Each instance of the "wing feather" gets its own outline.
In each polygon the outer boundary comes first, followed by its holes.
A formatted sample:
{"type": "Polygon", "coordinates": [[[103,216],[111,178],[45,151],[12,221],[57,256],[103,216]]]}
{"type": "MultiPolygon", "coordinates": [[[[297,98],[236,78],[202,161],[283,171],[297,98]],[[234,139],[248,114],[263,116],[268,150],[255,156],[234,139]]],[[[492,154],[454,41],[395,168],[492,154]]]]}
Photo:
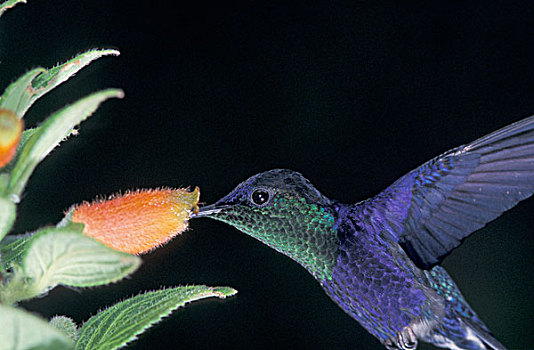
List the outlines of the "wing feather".
{"type": "Polygon", "coordinates": [[[534,193],[534,116],[503,128],[476,140],[470,144],[453,149],[433,159],[407,174],[367,203],[376,208],[385,208],[383,213],[390,222],[392,227],[401,227],[401,232],[395,232],[394,236],[417,265],[422,268],[429,269],[440,262],[469,235],[534,193]]]}

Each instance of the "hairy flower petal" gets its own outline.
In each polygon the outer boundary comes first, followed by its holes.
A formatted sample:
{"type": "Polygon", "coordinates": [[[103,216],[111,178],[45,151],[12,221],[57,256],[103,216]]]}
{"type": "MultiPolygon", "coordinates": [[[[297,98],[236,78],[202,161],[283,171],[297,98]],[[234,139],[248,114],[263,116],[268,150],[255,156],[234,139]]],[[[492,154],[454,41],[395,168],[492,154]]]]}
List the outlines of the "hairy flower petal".
{"type": "Polygon", "coordinates": [[[198,210],[197,205],[200,193],[197,186],[193,192],[183,189],[158,189],[140,190],[110,197],[109,199],[96,201],[91,203],[84,203],[74,207],[71,221],[84,224],[84,234],[94,238],[114,249],[124,252],[135,254],[145,253],[158,247],[186,229],[191,212],[198,210]]]}

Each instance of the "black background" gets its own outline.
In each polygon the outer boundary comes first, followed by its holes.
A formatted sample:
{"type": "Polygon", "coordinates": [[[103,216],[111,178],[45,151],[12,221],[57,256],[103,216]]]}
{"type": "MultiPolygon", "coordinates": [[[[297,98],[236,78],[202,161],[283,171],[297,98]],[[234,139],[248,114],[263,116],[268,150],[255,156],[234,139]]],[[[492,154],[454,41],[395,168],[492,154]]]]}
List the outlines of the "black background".
{"type": "MultiPolygon", "coordinates": [[[[131,188],[200,185],[203,202],[212,203],[251,174],[281,166],[302,172],[326,195],[345,202],[357,202],[380,191],[406,172],[447,149],[465,143],[519,119],[534,114],[534,8],[530,1],[466,2],[433,1],[396,3],[337,1],[246,1],[208,2],[30,0],[5,14],[0,20],[0,85],[2,89],[32,66],[50,67],[94,46],[118,48],[122,56],[97,61],[38,102],[27,115],[26,124],[33,127],[53,111],[93,91],[108,87],[123,87],[126,99],[106,102],[96,114],[81,126],[80,135],[61,145],[35,171],[21,203],[15,232],[22,232],[58,222],[70,204],[131,188]]],[[[213,349],[236,348],[377,349],[380,344],[330,301],[310,275],[292,261],[222,223],[196,219],[190,230],[163,248],[143,257],[144,265],[130,278],[110,286],[79,290],[57,288],[46,297],[22,305],[46,317],[65,313],[80,323],[102,308],[141,291],[183,284],[233,285],[240,293],[229,300],[205,300],[182,309],[140,337],[131,349],[213,349]]],[[[523,349],[534,345],[533,302],[534,202],[531,198],[465,242],[444,263],[472,305],[493,332],[508,348],[523,349]]]]}

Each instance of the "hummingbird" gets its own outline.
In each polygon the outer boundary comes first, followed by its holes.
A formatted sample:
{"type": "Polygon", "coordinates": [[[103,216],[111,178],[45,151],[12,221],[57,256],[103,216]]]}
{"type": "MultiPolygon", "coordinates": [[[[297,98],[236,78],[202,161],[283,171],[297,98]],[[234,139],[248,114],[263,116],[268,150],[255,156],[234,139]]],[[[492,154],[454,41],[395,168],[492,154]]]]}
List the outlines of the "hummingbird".
{"type": "Polygon", "coordinates": [[[374,197],[352,204],[344,204],[323,195],[300,173],[285,169],[275,169],[252,176],[214,204],[201,207],[192,217],[207,217],[227,223],[299,263],[315,278],[330,298],[344,311],[389,349],[413,350],[417,348],[419,340],[442,348],[478,350],[485,349],[505,349],[466,301],[453,280],[440,264],[468,236],[534,193],[534,116],[507,126],[467,144],[451,149],[406,174],[374,197]]]}

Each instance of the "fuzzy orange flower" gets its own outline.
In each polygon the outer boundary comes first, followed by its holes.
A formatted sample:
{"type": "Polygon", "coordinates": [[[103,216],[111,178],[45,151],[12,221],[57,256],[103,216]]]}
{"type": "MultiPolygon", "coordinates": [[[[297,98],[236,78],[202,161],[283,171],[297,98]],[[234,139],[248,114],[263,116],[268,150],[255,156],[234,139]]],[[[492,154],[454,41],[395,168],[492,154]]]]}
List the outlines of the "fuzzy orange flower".
{"type": "Polygon", "coordinates": [[[9,110],[5,109],[0,109],[0,167],[7,165],[11,160],[15,154],[23,129],[23,123],[16,114],[9,110]]]}
{"type": "Polygon", "coordinates": [[[73,208],[71,221],[84,224],[83,233],[116,250],[133,254],[141,254],[157,248],[187,228],[187,222],[191,213],[198,210],[197,205],[200,193],[198,186],[193,192],[183,189],[168,189],[138,190],[117,196],[113,196],[106,200],[100,200],[90,203],[84,203],[73,208]]]}

